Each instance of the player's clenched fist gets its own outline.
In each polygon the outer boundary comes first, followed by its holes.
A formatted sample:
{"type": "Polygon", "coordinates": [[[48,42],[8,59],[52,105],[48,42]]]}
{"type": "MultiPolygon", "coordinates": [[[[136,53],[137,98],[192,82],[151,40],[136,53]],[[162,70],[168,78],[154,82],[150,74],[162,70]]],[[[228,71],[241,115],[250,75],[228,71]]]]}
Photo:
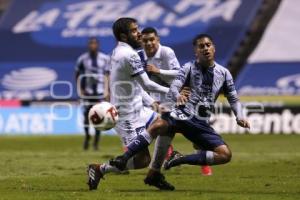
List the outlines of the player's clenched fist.
{"type": "Polygon", "coordinates": [[[237,124],[242,127],[245,128],[250,128],[250,124],[247,120],[243,119],[237,119],[237,124]]]}

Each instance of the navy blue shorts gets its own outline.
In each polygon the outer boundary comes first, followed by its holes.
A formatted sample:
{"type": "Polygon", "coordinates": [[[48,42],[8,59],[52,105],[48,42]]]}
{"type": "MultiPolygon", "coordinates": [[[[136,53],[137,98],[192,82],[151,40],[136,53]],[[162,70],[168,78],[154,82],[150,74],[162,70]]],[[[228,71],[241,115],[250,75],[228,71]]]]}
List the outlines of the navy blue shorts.
{"type": "Polygon", "coordinates": [[[226,145],[221,136],[215,132],[215,130],[204,120],[197,119],[196,117],[186,120],[182,120],[176,119],[171,116],[170,117],[170,112],[167,112],[162,114],[162,119],[163,119],[167,121],[169,125],[169,131],[173,132],[174,133],[182,133],[184,136],[186,138],[195,144],[203,150],[213,150],[217,147],[221,145],[226,145]]]}

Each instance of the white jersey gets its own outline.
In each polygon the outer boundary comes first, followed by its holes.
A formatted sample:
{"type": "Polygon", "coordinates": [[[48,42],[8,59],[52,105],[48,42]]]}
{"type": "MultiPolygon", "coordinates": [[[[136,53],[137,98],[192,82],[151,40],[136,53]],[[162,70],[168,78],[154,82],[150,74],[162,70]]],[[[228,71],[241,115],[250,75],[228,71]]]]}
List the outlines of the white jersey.
{"type": "Polygon", "coordinates": [[[127,117],[130,115],[134,115],[138,114],[143,106],[142,97],[142,89],[138,82],[133,77],[145,72],[143,66],[143,65],[137,52],[128,44],[123,42],[119,42],[117,46],[113,51],[111,58],[111,73],[110,80],[111,84],[110,90],[111,98],[111,102],[117,107],[120,117],[127,117]]]}
{"type": "Polygon", "coordinates": [[[117,132],[120,136],[122,140],[124,146],[126,146],[139,134],[145,131],[146,126],[153,122],[156,118],[157,114],[152,110],[143,106],[143,93],[145,92],[138,82],[133,78],[140,74],[145,72],[140,58],[137,52],[130,46],[126,43],[120,41],[117,46],[113,51],[111,58],[110,89],[111,99],[111,103],[115,105],[118,111],[119,115],[119,119],[117,123],[115,128],[117,132]]]}
{"type": "MultiPolygon", "coordinates": [[[[161,71],[164,70],[172,70],[176,72],[171,75],[159,74],[153,74],[149,75],[150,79],[155,82],[161,85],[168,87],[170,86],[172,82],[175,78],[180,68],[180,65],[176,56],[173,50],[169,47],[161,45],[159,45],[159,47],[156,53],[153,57],[147,57],[147,56],[144,50],[143,51],[143,56],[147,64],[152,64],[159,68],[161,71]]],[[[162,102],[160,103],[168,102],[165,96],[160,93],[152,92],[150,94],[152,98],[153,98],[157,101],[162,102]]]]}

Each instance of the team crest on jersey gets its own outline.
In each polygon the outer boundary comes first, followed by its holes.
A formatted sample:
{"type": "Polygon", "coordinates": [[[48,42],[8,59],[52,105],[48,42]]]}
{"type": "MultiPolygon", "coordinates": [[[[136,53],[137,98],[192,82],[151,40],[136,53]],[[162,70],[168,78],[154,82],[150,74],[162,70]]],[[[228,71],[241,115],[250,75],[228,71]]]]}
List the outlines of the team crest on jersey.
{"type": "Polygon", "coordinates": [[[138,55],[132,55],[129,60],[129,62],[131,65],[133,69],[133,71],[135,71],[139,70],[143,66],[141,61],[138,55]]]}

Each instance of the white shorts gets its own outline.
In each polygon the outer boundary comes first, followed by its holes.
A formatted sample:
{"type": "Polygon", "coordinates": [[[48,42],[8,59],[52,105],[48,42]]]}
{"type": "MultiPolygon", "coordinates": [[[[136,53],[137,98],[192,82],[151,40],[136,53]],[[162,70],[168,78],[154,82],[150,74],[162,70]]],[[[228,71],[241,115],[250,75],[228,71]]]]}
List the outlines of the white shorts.
{"type": "Polygon", "coordinates": [[[125,120],[119,120],[117,124],[116,125],[115,129],[121,138],[121,140],[124,146],[128,146],[136,137],[138,135],[142,133],[157,119],[158,115],[156,112],[151,109],[147,107],[143,107],[140,112],[140,115],[137,115],[133,117],[131,116],[127,118],[122,118],[125,120]]]}

